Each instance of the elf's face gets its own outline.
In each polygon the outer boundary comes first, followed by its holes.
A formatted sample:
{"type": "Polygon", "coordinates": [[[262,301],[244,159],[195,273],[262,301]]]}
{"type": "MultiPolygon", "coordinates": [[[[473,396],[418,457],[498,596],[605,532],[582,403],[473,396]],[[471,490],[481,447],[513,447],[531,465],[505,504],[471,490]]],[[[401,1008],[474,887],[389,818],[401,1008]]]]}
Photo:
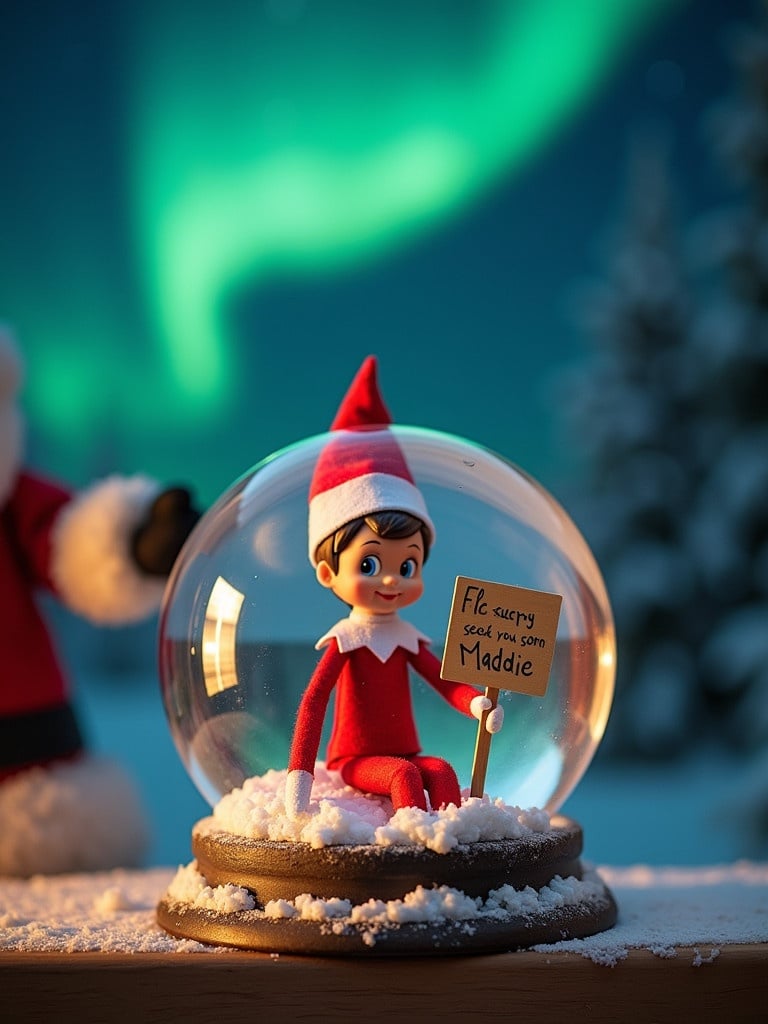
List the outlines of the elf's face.
{"type": "Polygon", "coordinates": [[[389,614],[416,602],[423,592],[422,568],[424,553],[423,540],[420,532],[401,539],[380,537],[364,524],[347,547],[340,553],[338,572],[334,572],[327,562],[320,562],[316,571],[318,581],[355,610],[371,614],[389,614]]]}

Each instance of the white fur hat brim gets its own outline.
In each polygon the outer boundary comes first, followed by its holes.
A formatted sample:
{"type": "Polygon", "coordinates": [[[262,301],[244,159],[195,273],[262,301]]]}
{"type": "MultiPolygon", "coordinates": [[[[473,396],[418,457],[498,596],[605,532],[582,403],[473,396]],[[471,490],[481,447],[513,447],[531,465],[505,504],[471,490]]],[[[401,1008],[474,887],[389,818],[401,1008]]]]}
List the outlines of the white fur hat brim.
{"type": "Polygon", "coordinates": [[[335,487],[315,495],[309,505],[309,557],[312,565],[316,567],[315,553],[319,544],[343,526],[355,519],[381,511],[401,511],[412,515],[424,522],[434,543],[435,529],[427,510],[426,503],[420,490],[412,483],[404,478],[384,473],[371,473],[342,482],[335,487]]]}

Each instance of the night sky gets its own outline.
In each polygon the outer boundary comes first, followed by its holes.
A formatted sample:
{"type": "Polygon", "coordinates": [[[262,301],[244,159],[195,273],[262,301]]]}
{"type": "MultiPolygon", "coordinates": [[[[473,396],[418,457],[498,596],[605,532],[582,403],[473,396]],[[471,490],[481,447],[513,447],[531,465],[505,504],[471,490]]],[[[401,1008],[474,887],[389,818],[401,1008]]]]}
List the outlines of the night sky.
{"type": "Polygon", "coordinates": [[[513,4],[458,5],[444,18],[427,2],[409,16],[388,4],[389,19],[368,28],[345,3],[272,2],[259,6],[225,3],[215,29],[198,4],[174,25],[179,6],[77,4],[78,17],[54,4],[12,5],[4,20],[0,82],[5,156],[0,167],[0,317],[14,325],[29,365],[25,393],[31,462],[78,485],[104,472],[141,470],[190,482],[207,504],[253,463],[285,444],[326,429],[339,398],[366,353],[379,354],[383,390],[396,420],[466,435],[520,464],[556,492],[578,471],[578,439],[565,432],[556,383],[563,365],[588,358],[589,342],[572,314],[578,286],[605,267],[605,242],[621,207],[630,147],[639,134],[665,140],[684,226],[729,194],[730,185],[707,144],[702,116],[733,84],[725,46],[731,26],[750,17],[758,5],[745,0],[653,3],[599,51],[600,72],[577,89],[562,67],[577,67],[587,37],[555,45],[566,11],[581,8],[585,30],[598,37],[601,5],[584,0],[559,9],[555,0],[538,8],[550,15],[530,62],[550,61],[554,95],[582,90],[550,119],[535,102],[510,112],[508,157],[499,140],[505,112],[472,105],[472,90],[492,62],[492,27],[513,4]],[[319,227],[295,205],[270,227],[268,202],[247,240],[220,231],[223,214],[241,216],[222,169],[241,169],[299,142],[349,160],[353,175],[333,181],[334,207],[319,227]],[[407,139],[415,124],[426,134],[429,117],[443,117],[475,161],[462,186],[446,184],[445,157],[430,172],[421,150],[424,197],[407,208],[396,194],[387,220],[387,174],[365,178],[365,159],[382,139],[407,139]],[[183,223],[174,251],[190,264],[186,279],[164,261],[162,242],[173,214],[174,174],[203,197],[194,212],[205,229],[183,223]],[[215,319],[207,364],[195,347],[207,312],[215,319]],[[261,120],[252,128],[241,86],[246,82],[261,120]],[[225,247],[252,245],[251,264],[225,247]],[[253,39],[254,71],[245,44],[235,48],[234,39],[253,39]],[[225,186],[204,191],[218,173],[225,186]]]}

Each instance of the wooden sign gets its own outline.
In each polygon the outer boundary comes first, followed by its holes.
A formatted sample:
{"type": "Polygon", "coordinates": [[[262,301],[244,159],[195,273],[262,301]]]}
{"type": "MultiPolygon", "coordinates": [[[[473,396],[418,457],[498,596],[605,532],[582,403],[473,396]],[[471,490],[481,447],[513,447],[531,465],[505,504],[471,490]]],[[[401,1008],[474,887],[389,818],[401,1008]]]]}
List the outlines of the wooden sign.
{"type": "Polygon", "coordinates": [[[460,576],[456,580],[441,670],[441,678],[485,687],[491,705],[479,724],[471,784],[471,796],[482,796],[492,735],[485,728],[486,717],[498,702],[499,689],[511,690],[535,696],[543,696],[547,689],[553,657],[562,596],[460,576]]]}
{"type": "Polygon", "coordinates": [[[459,576],[456,580],[441,670],[441,678],[540,696],[545,694],[548,683],[562,598],[558,595],[459,576]]]}

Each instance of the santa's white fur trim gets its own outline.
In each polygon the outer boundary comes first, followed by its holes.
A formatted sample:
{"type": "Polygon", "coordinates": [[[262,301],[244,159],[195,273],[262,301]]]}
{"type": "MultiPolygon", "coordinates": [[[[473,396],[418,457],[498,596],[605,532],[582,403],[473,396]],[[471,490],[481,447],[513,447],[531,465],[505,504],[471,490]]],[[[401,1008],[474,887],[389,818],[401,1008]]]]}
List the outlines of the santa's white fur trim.
{"type": "Polygon", "coordinates": [[[77,760],[27,769],[0,784],[0,874],[27,877],[32,875],[102,870],[140,865],[148,844],[147,821],[132,781],[118,765],[104,758],[87,756],[77,760]]]}
{"type": "Polygon", "coordinates": [[[312,564],[316,566],[315,553],[318,545],[338,529],[354,519],[376,512],[389,510],[406,512],[425,522],[434,543],[435,529],[427,511],[425,500],[420,490],[411,482],[401,477],[385,473],[374,472],[353,478],[315,495],[309,504],[309,557],[312,564]]]}
{"type": "Polygon", "coordinates": [[[130,545],[133,531],[141,522],[159,490],[156,482],[141,476],[126,478],[113,476],[95,484],[78,495],[62,512],[55,527],[52,556],[52,577],[60,597],[69,608],[98,624],[116,624],[137,621],[149,615],[159,607],[165,582],[142,573],[131,558],[130,545]]]}

